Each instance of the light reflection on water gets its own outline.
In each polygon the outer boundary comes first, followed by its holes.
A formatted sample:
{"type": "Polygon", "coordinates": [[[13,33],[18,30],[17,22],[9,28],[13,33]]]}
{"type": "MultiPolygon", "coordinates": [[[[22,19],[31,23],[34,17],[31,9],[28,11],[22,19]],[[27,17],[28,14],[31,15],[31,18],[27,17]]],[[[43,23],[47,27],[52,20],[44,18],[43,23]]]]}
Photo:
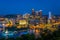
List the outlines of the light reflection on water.
{"type": "Polygon", "coordinates": [[[18,33],[10,31],[8,33],[2,32],[0,32],[0,38],[3,38],[4,36],[4,38],[8,36],[9,38],[14,37],[20,37],[21,35],[28,34],[28,31],[22,32],[16,32],[18,33]]]}

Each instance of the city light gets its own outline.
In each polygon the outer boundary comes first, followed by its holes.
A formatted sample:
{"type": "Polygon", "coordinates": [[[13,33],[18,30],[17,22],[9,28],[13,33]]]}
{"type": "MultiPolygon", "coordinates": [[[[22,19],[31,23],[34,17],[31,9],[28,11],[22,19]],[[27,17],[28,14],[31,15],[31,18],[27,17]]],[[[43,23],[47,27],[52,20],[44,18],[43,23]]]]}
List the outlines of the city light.
{"type": "MultiPolygon", "coordinates": [[[[60,17],[59,19],[60,15],[59,17],[52,15],[51,11],[50,13],[49,11],[48,16],[43,16],[42,14],[42,10],[36,11],[33,9],[32,10],[32,14],[27,13],[22,15],[16,15],[16,17],[12,18],[8,17],[10,18],[0,18],[0,27],[2,24],[2,28],[0,28],[0,30],[1,30],[6,33],[4,34],[5,36],[9,35],[13,35],[14,31],[18,30],[17,31],[17,33],[21,31],[21,30],[24,31],[22,30],[26,31],[25,30],[29,32],[29,34],[33,34],[32,33],[34,34],[36,38],[39,37],[40,37],[40,33],[43,33],[47,35],[48,34],[44,32],[45,30],[49,31],[50,30],[52,32],[54,32],[58,30],[60,28],[58,28],[60,24],[60,17]],[[11,32],[9,32],[9,30],[13,30],[11,32]],[[6,30],[7,28],[8,30],[6,30]],[[12,32],[13,31],[13,34],[12,32]]],[[[25,32],[21,33],[24,34],[24,33],[25,32]]]]}

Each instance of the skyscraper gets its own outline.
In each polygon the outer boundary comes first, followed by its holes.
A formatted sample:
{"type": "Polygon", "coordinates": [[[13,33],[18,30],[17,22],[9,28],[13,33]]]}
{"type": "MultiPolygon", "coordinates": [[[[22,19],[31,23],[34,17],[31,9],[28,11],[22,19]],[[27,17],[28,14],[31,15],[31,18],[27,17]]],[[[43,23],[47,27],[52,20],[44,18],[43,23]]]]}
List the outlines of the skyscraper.
{"type": "Polygon", "coordinates": [[[51,23],[52,15],[51,17],[51,12],[49,12],[48,19],[48,23],[51,23]]]}
{"type": "Polygon", "coordinates": [[[35,12],[33,8],[32,11],[32,15],[35,15],[35,12]]]}
{"type": "Polygon", "coordinates": [[[51,13],[50,11],[49,14],[48,19],[51,19],[52,18],[51,13]]]}
{"type": "Polygon", "coordinates": [[[39,10],[39,14],[41,18],[42,15],[42,10],[39,10]]]}

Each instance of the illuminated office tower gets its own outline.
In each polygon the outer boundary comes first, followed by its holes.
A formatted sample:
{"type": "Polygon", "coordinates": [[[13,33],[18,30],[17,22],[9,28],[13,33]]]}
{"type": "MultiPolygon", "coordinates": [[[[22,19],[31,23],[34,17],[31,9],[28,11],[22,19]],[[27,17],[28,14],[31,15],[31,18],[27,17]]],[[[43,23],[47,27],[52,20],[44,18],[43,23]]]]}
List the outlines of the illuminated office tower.
{"type": "Polygon", "coordinates": [[[42,22],[42,10],[38,10],[40,11],[38,13],[40,18],[39,19],[41,24],[42,22]]]}
{"type": "Polygon", "coordinates": [[[34,12],[36,13],[35,17],[37,20],[39,13],[38,15],[38,11],[34,12]]]}
{"type": "Polygon", "coordinates": [[[27,13],[25,13],[24,15],[23,13],[23,18],[27,18],[27,13]]]}
{"type": "Polygon", "coordinates": [[[48,19],[48,23],[51,23],[52,15],[51,17],[51,12],[49,12],[48,19]]]}
{"type": "Polygon", "coordinates": [[[35,12],[33,8],[32,11],[32,15],[35,15],[35,12]]]}
{"type": "Polygon", "coordinates": [[[49,12],[49,16],[48,19],[52,19],[51,14],[51,12],[49,12]]]}
{"type": "Polygon", "coordinates": [[[34,12],[36,13],[35,18],[35,24],[39,24],[40,20],[40,16],[38,12],[39,11],[34,12]]]}
{"type": "Polygon", "coordinates": [[[19,21],[21,17],[20,16],[22,15],[17,15],[16,22],[15,22],[17,27],[18,24],[19,26],[19,21]]]}
{"type": "Polygon", "coordinates": [[[44,21],[47,25],[47,16],[44,16],[44,20],[45,19],[44,21]]]}
{"type": "Polygon", "coordinates": [[[52,23],[55,23],[56,21],[56,17],[54,16],[52,16],[52,23]]]}
{"type": "Polygon", "coordinates": [[[25,13],[23,16],[23,18],[27,19],[28,17],[29,19],[30,14],[29,13],[25,13]]]}
{"type": "Polygon", "coordinates": [[[36,13],[37,17],[39,15],[37,10],[36,13]]]}
{"type": "Polygon", "coordinates": [[[39,14],[41,18],[42,15],[42,10],[39,10],[39,14]]]}
{"type": "Polygon", "coordinates": [[[32,15],[30,17],[33,19],[35,19],[35,12],[33,8],[32,11],[32,15]]]}

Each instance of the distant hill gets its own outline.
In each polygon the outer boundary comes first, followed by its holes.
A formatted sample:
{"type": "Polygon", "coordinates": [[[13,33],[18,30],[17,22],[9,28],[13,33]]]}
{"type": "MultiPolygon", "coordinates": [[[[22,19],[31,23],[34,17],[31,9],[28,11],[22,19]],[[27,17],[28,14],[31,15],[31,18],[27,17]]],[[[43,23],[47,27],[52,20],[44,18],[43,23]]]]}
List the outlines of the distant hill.
{"type": "Polygon", "coordinates": [[[16,18],[18,16],[14,15],[10,14],[11,15],[6,15],[3,17],[8,18],[16,18]]]}
{"type": "MultiPolygon", "coordinates": [[[[10,15],[0,16],[0,17],[9,18],[15,18],[18,17],[16,16],[21,14],[10,14],[8,14],[10,15]]],[[[48,15],[42,15],[42,18],[44,16],[48,17],[48,15]]],[[[55,15],[53,16],[59,17],[60,15],[55,15]]]]}

